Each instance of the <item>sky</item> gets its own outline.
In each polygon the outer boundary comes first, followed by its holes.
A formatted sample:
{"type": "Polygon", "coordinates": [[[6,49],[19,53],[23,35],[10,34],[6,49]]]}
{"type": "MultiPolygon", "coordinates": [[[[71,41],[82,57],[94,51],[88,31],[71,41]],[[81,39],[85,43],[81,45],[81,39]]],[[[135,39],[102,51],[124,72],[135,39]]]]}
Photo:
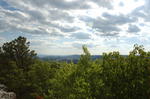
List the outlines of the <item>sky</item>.
{"type": "Polygon", "coordinates": [[[103,52],[118,51],[122,54],[126,55],[133,49],[133,45],[136,44],[143,45],[146,50],[150,50],[150,0],[0,0],[0,47],[3,43],[11,41],[19,36],[23,36],[27,38],[30,43],[30,48],[34,50],[39,54],[48,55],[65,55],[82,54],[82,45],[86,45],[91,53],[91,54],[95,55],[99,55],[103,53],[103,52]]]}

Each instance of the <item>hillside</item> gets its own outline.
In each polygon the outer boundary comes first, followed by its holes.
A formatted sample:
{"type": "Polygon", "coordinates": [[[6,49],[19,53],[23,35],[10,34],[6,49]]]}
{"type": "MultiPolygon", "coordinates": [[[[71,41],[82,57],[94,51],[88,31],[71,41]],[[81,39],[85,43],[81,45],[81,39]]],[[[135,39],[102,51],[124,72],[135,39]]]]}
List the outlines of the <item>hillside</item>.
{"type": "MultiPolygon", "coordinates": [[[[62,55],[58,56],[60,55],[53,56],[55,55],[49,55],[45,56],[43,55],[39,55],[41,56],[37,56],[42,60],[47,61],[59,61],[72,62],[77,63],[79,61],[80,57],[80,55],[66,55],[60,56],[62,55]]],[[[92,60],[101,59],[102,57],[102,55],[93,55],[91,56],[92,60]]]]}

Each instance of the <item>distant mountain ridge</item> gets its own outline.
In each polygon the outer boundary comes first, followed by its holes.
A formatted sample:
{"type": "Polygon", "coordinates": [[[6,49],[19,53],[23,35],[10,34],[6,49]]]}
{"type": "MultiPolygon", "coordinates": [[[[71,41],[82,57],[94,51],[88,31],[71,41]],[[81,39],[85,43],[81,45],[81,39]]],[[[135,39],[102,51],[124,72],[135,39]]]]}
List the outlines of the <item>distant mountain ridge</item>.
{"type": "MultiPolygon", "coordinates": [[[[70,62],[77,63],[79,60],[81,55],[38,55],[38,56],[41,60],[48,61],[61,61],[64,62],[62,61],[66,62],[70,62]]],[[[102,59],[102,55],[91,55],[91,59],[94,60],[98,59],[102,59]]],[[[125,57],[128,55],[121,55],[125,57]]]]}
{"type": "MultiPolygon", "coordinates": [[[[77,63],[79,61],[80,57],[80,55],[38,55],[39,58],[45,61],[59,61],[72,62],[77,63]]],[[[99,59],[97,58],[102,58],[102,55],[91,55],[92,60],[99,59]]]]}

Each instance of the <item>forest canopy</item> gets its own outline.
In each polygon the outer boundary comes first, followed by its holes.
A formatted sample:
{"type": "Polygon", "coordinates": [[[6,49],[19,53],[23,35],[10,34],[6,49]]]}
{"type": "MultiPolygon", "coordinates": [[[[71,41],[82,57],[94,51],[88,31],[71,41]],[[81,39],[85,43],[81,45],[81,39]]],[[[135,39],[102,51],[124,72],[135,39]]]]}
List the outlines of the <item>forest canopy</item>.
{"type": "Polygon", "coordinates": [[[135,44],[132,51],[125,57],[123,56],[117,51],[107,53],[103,53],[102,59],[98,59],[94,60],[91,59],[91,55],[86,46],[83,46],[83,53],[80,57],[80,59],[77,64],[64,62],[47,61],[43,61],[37,58],[35,51],[30,49],[30,44],[25,37],[21,37],[21,36],[11,41],[4,43],[0,48],[0,84],[7,86],[6,90],[15,92],[17,96],[17,99],[34,99],[38,98],[43,99],[137,99],[150,99],[150,52],[145,51],[144,46],[135,44]]]}

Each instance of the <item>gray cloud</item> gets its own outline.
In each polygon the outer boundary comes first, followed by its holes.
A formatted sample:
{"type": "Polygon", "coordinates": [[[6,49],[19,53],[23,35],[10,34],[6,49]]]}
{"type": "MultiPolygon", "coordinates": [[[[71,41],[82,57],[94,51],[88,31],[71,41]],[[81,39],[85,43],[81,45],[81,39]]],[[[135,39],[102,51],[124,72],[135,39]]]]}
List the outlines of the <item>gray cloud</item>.
{"type": "Polygon", "coordinates": [[[73,27],[66,25],[67,26],[63,26],[59,24],[54,23],[50,23],[49,25],[54,28],[56,28],[60,30],[60,31],[66,33],[71,32],[75,32],[76,31],[81,29],[78,27],[73,26],[75,27],[73,27]]]}
{"type": "MultiPolygon", "coordinates": [[[[91,0],[92,3],[93,2],[99,6],[106,7],[109,9],[112,9],[113,7],[111,4],[112,1],[108,0],[91,0]]],[[[89,1],[90,1],[90,0],[89,0],[89,1]]]]}
{"type": "MultiPolygon", "coordinates": [[[[27,34],[28,36],[32,35],[34,36],[29,38],[33,39],[31,38],[38,40],[44,38],[42,39],[49,38],[48,40],[33,43],[33,45],[37,45],[37,49],[39,44],[42,45],[42,44],[48,46],[45,44],[43,44],[43,42],[47,43],[48,41],[53,40],[55,40],[54,41],[53,45],[56,46],[56,44],[59,48],[60,43],[57,42],[61,42],[62,46],[64,46],[62,43],[65,42],[69,42],[67,46],[72,46],[76,48],[80,48],[85,44],[91,47],[95,44],[87,43],[88,41],[90,41],[94,43],[102,42],[98,41],[94,42],[95,38],[99,40],[99,37],[103,39],[118,37],[122,39],[126,32],[130,32],[131,33],[135,34],[138,32],[144,33],[143,29],[148,27],[148,22],[150,22],[150,0],[146,0],[146,4],[142,6],[135,9],[132,13],[126,14],[122,14],[119,10],[115,11],[114,12],[113,6],[112,6],[110,1],[113,1],[111,0],[74,0],[70,1],[64,0],[2,0],[8,3],[9,7],[10,8],[6,7],[0,6],[0,33],[3,32],[2,34],[9,35],[9,33],[14,34],[18,33],[17,35],[27,34]],[[99,7],[102,7],[98,10],[108,11],[101,14],[101,12],[97,14],[97,9],[93,9],[93,3],[99,7]],[[128,26],[129,24],[128,30],[126,31],[127,24],[128,26]],[[32,37],[36,37],[39,36],[39,38],[34,38],[32,37]],[[89,34],[89,32],[93,33],[94,34],[89,34]],[[79,42],[75,42],[73,41],[81,41],[79,42]],[[82,41],[87,41],[87,42],[80,42],[82,41]],[[69,41],[74,42],[74,43],[69,43],[71,42],[69,41]],[[115,13],[119,11],[120,13],[115,13]],[[103,9],[103,8],[107,8],[108,9],[103,9]],[[143,26],[143,28],[140,27],[143,26]],[[145,22],[142,21],[144,20],[145,22]],[[137,25],[132,25],[135,24],[137,25]]],[[[121,7],[126,7],[126,3],[123,4],[124,1],[119,3],[121,4],[120,5],[116,5],[114,6],[121,7]]],[[[51,47],[51,42],[50,45],[51,47]]],[[[113,47],[112,45],[111,48],[113,47]]]]}
{"type": "Polygon", "coordinates": [[[35,34],[50,34],[44,29],[46,28],[40,27],[35,27],[31,25],[31,26],[26,23],[23,23],[23,20],[21,24],[21,20],[17,19],[16,20],[13,18],[9,16],[8,18],[6,15],[5,20],[1,19],[0,20],[0,32],[21,32],[35,34]]]}
{"type": "Polygon", "coordinates": [[[136,33],[142,31],[139,29],[140,28],[135,25],[129,25],[128,30],[127,32],[132,33],[136,33]]]}
{"type": "Polygon", "coordinates": [[[0,45],[1,47],[3,44],[4,43],[8,40],[4,39],[6,38],[0,37],[0,42],[1,40],[0,45]]]}
{"type": "Polygon", "coordinates": [[[131,16],[138,17],[146,17],[146,13],[145,15],[143,8],[144,10],[144,6],[139,6],[141,7],[136,8],[131,12],[131,16]]]}
{"type": "Polygon", "coordinates": [[[2,18],[10,17],[8,18],[13,19],[11,18],[16,19],[27,20],[27,17],[25,13],[18,11],[12,11],[6,10],[2,8],[0,8],[1,19],[2,18]]]}
{"type": "Polygon", "coordinates": [[[36,0],[30,0],[26,1],[28,0],[22,0],[26,3],[29,3],[34,5],[35,6],[39,7],[40,6],[44,7],[45,6],[50,6],[55,8],[64,9],[86,9],[91,7],[87,4],[86,4],[85,0],[84,0],[81,2],[78,0],[70,2],[68,2],[64,0],[41,0],[43,1],[39,0],[34,1],[36,0]]]}
{"type": "Polygon", "coordinates": [[[146,0],[145,5],[145,10],[150,13],[149,8],[150,10],[150,0],[146,0]]]}
{"type": "Polygon", "coordinates": [[[3,32],[8,30],[8,26],[7,22],[3,21],[5,20],[0,19],[0,32],[3,32]]]}
{"type": "Polygon", "coordinates": [[[62,20],[64,20],[72,22],[72,17],[67,16],[67,14],[63,12],[61,14],[61,11],[57,12],[57,11],[54,13],[49,13],[53,16],[54,18],[56,12],[59,13],[59,14],[60,15],[56,14],[57,18],[53,19],[50,18],[40,11],[36,10],[30,10],[25,12],[17,11],[12,11],[1,8],[0,9],[0,27],[0,32],[22,32],[34,34],[50,34],[50,33],[54,36],[60,36],[60,33],[56,34],[56,31],[53,35],[52,33],[53,31],[51,30],[55,30],[55,29],[59,30],[63,32],[71,32],[75,31],[80,28],[75,27],[63,26],[62,26],[58,24],[52,22],[56,20],[57,20],[61,21],[62,20]],[[59,20],[58,18],[61,17],[61,19],[59,20]],[[47,31],[48,28],[50,31],[47,31]],[[50,21],[51,20],[53,21],[50,21]]]}
{"type": "Polygon", "coordinates": [[[84,44],[78,43],[73,43],[72,46],[78,49],[81,49],[84,44]]]}
{"type": "Polygon", "coordinates": [[[122,30],[116,25],[118,23],[111,23],[110,20],[105,20],[101,18],[97,18],[99,19],[94,20],[92,28],[95,30],[97,35],[106,36],[113,36],[114,35],[115,37],[116,33],[113,32],[118,32],[122,30]]]}
{"type": "Polygon", "coordinates": [[[49,10],[49,16],[51,20],[64,20],[68,22],[73,22],[74,21],[74,17],[69,15],[67,12],[60,10],[49,10]]]}
{"type": "Polygon", "coordinates": [[[67,10],[70,9],[88,9],[92,7],[88,4],[88,2],[92,2],[96,4],[101,7],[112,8],[111,2],[108,0],[81,0],[83,1],[79,0],[71,1],[69,2],[65,0],[4,0],[13,6],[16,7],[20,6],[18,7],[21,7],[22,6],[26,8],[28,6],[26,5],[31,5],[37,7],[37,8],[41,7],[41,8],[46,7],[50,8],[48,7],[54,8],[67,10]]]}
{"type": "Polygon", "coordinates": [[[27,13],[30,17],[30,23],[32,21],[36,21],[40,22],[40,23],[45,21],[47,16],[42,13],[42,11],[34,10],[29,10],[24,13],[27,13]]]}
{"type": "MultiPolygon", "coordinates": [[[[73,16],[72,16],[68,13],[70,10],[83,9],[90,9],[91,7],[88,2],[92,2],[100,6],[101,7],[111,8],[111,2],[110,2],[106,0],[92,0],[94,1],[88,0],[84,0],[81,2],[80,0],[70,1],[69,2],[65,0],[35,0],[3,0],[8,3],[8,5],[12,8],[16,8],[16,10],[7,9],[0,7],[0,18],[3,20],[0,20],[0,28],[1,28],[0,32],[10,32],[8,31],[15,32],[21,32],[35,34],[51,34],[52,37],[56,36],[56,37],[60,36],[64,36],[62,33],[66,33],[76,32],[76,31],[81,29],[81,28],[74,26],[71,27],[66,25],[62,25],[59,23],[72,23],[76,20],[73,19],[77,17],[73,16]],[[54,30],[59,30],[56,32],[52,31],[54,30]],[[63,32],[61,33],[58,32],[63,32]]],[[[75,38],[79,39],[83,39],[88,38],[88,36],[82,35],[81,37],[77,37],[77,33],[75,37],[75,38]]]]}
{"type": "Polygon", "coordinates": [[[147,6],[145,12],[146,14],[144,18],[145,20],[145,22],[150,22],[150,13],[149,8],[150,10],[150,3],[148,7],[147,6]]]}
{"type": "Polygon", "coordinates": [[[133,16],[137,18],[143,18],[145,22],[150,22],[150,9],[149,11],[150,7],[150,0],[145,0],[145,4],[142,6],[138,7],[134,10],[131,12],[130,16],[133,16]]]}
{"type": "Polygon", "coordinates": [[[50,36],[55,37],[64,37],[64,35],[59,33],[60,32],[52,32],[50,35],[50,36]]]}
{"type": "Polygon", "coordinates": [[[96,19],[95,19],[88,17],[81,17],[83,18],[79,18],[86,23],[88,24],[86,25],[91,24],[92,28],[98,32],[107,33],[117,31],[121,31],[120,28],[119,28],[115,25],[118,23],[115,23],[111,22],[108,18],[107,20],[105,19],[101,19],[103,18],[99,17],[96,19]]]}
{"type": "Polygon", "coordinates": [[[88,24],[86,25],[92,24],[92,30],[93,28],[96,33],[96,35],[105,36],[119,36],[119,32],[123,31],[121,30],[122,29],[118,27],[121,25],[137,22],[138,20],[138,19],[129,15],[122,15],[124,14],[117,15],[113,15],[105,12],[105,13],[102,14],[102,17],[99,17],[95,19],[88,17],[81,17],[80,20],[85,22],[88,24]]]}
{"type": "Polygon", "coordinates": [[[106,17],[106,21],[108,24],[117,25],[122,25],[128,23],[136,22],[138,20],[136,18],[126,15],[121,14],[119,15],[112,15],[108,13],[103,13],[102,17],[103,16],[105,19],[106,17]]]}
{"type": "MultiPolygon", "coordinates": [[[[106,12],[101,15],[103,16],[96,19],[95,19],[86,15],[89,17],[83,16],[81,19],[80,17],[71,15],[72,11],[81,10],[86,10],[91,8],[90,3],[91,2],[96,4],[101,7],[104,7],[112,9],[113,8],[111,4],[110,0],[83,0],[81,3],[81,0],[68,1],[64,0],[5,0],[9,5],[15,8],[20,9],[14,11],[2,8],[0,8],[0,19],[1,17],[0,24],[0,32],[9,31],[14,32],[12,31],[18,32],[22,32],[34,34],[49,34],[53,37],[64,37],[66,33],[68,35],[70,32],[70,36],[75,38],[76,39],[90,39],[90,35],[85,33],[77,33],[77,31],[81,31],[83,29],[79,27],[81,26],[72,26],[64,25],[65,23],[70,24],[74,23],[77,19],[79,19],[85,23],[89,25],[86,26],[89,27],[93,29],[96,34],[96,35],[105,36],[118,36],[121,31],[123,31],[118,27],[125,24],[130,24],[135,22],[138,21],[137,15],[139,17],[145,18],[145,20],[150,20],[149,16],[150,1],[148,0],[146,4],[145,5],[135,9],[130,15],[125,15],[121,14],[117,15],[110,14],[106,12]],[[53,30],[57,30],[58,31],[53,31],[53,30]]],[[[132,32],[136,32],[141,31],[136,27],[130,26],[129,30],[128,31],[132,32]]]]}
{"type": "Polygon", "coordinates": [[[91,48],[95,46],[91,43],[86,43],[78,42],[74,42],[73,44],[72,42],[72,46],[78,49],[82,49],[82,46],[85,45],[89,48],[91,48]]]}
{"type": "Polygon", "coordinates": [[[125,5],[123,4],[125,3],[121,2],[120,1],[119,6],[123,7],[125,5]]]}
{"type": "Polygon", "coordinates": [[[36,21],[42,24],[46,24],[47,25],[53,22],[54,21],[60,21],[73,22],[74,21],[74,17],[70,16],[67,12],[58,10],[45,10],[45,12],[41,10],[29,10],[25,12],[27,14],[31,17],[30,21],[36,21]]]}
{"type": "Polygon", "coordinates": [[[70,36],[77,39],[90,39],[90,34],[78,32],[79,33],[74,33],[70,36]]]}
{"type": "Polygon", "coordinates": [[[104,33],[112,32],[117,31],[121,31],[118,27],[112,24],[106,23],[108,22],[102,19],[97,19],[99,20],[95,20],[93,24],[93,27],[92,28],[96,29],[96,31],[104,33]]]}
{"type": "Polygon", "coordinates": [[[115,37],[119,36],[119,33],[113,32],[109,33],[103,33],[98,35],[109,37],[107,36],[111,36],[110,37],[112,36],[113,37],[117,36],[115,37]]]}
{"type": "Polygon", "coordinates": [[[65,27],[59,27],[59,28],[61,31],[66,33],[67,32],[74,32],[80,29],[81,28],[75,27],[71,27],[67,26],[65,27]]]}

